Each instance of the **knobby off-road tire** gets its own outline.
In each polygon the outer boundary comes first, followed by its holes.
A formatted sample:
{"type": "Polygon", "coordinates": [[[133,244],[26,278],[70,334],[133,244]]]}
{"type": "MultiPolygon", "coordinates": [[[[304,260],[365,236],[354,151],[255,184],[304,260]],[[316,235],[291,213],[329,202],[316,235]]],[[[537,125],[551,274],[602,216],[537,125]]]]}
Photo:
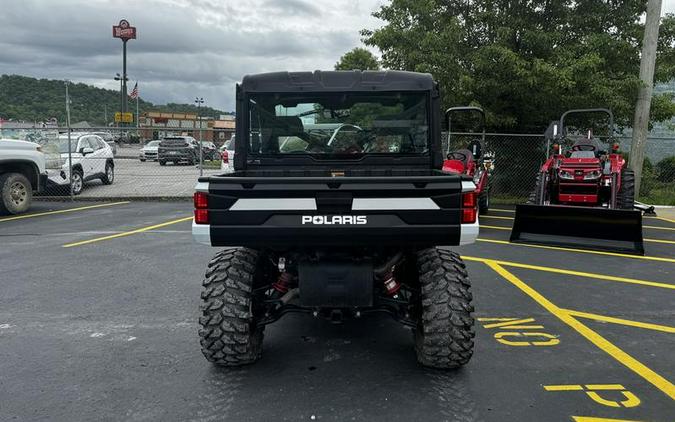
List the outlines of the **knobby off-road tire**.
{"type": "Polygon", "coordinates": [[[256,320],[253,313],[254,306],[252,293],[255,277],[259,264],[259,255],[255,250],[244,248],[229,248],[220,252],[209,262],[204,281],[201,296],[202,301],[199,334],[202,353],[210,362],[225,366],[238,366],[253,363],[261,357],[264,328],[256,326],[256,320]]]}
{"type": "Polygon", "coordinates": [[[7,173],[5,174],[0,174],[0,215],[5,214],[17,214],[22,213],[28,210],[31,204],[32,198],[32,187],[30,182],[23,174],[17,173],[7,173]]]}
{"type": "Polygon", "coordinates": [[[444,369],[460,367],[469,361],[473,353],[474,324],[471,288],[465,265],[458,254],[437,248],[429,248],[417,253],[417,266],[420,288],[420,311],[418,326],[415,332],[415,346],[418,361],[425,366],[444,369]]]}
{"type": "Polygon", "coordinates": [[[617,208],[620,209],[631,210],[634,208],[635,192],[635,179],[634,172],[631,170],[623,169],[621,175],[621,186],[617,194],[617,208]]]}
{"type": "Polygon", "coordinates": [[[536,178],[535,185],[533,190],[530,194],[526,203],[528,204],[532,204],[536,205],[540,204],[540,200],[542,195],[542,185],[544,182],[544,178],[542,173],[538,173],[536,178]]]}

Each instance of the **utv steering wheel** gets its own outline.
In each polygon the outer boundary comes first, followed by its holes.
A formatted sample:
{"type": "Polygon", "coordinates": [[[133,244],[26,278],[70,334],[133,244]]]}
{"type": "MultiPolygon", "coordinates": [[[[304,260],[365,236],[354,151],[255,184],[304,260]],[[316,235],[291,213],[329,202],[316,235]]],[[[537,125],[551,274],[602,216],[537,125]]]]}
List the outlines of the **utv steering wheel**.
{"type": "Polygon", "coordinates": [[[465,162],[468,160],[468,156],[464,153],[457,151],[453,151],[448,154],[448,158],[465,162]]]}
{"type": "Polygon", "coordinates": [[[364,130],[360,127],[356,125],[347,123],[343,123],[335,129],[329,140],[327,144],[329,146],[331,146],[336,137],[341,130],[346,127],[350,127],[359,130],[357,131],[362,131],[364,130]]]}

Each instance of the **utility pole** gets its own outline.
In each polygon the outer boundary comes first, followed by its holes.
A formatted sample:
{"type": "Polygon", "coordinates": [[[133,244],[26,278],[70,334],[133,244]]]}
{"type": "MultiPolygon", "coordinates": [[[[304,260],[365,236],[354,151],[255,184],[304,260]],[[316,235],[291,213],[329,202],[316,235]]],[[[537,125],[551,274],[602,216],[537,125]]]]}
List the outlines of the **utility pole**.
{"type": "Polygon", "coordinates": [[[68,89],[69,82],[67,79],[65,82],[66,118],[66,122],[68,134],[68,157],[70,196],[71,200],[73,200],[73,181],[72,174],[73,176],[72,159],[71,129],[70,105],[70,101],[68,89]]]}
{"type": "Polygon", "coordinates": [[[639,196],[644,157],[648,131],[650,109],[653,87],[653,83],[662,1],[658,0],[648,0],[647,6],[639,75],[641,83],[638,93],[635,111],[629,164],[635,174],[635,197],[639,196]]]}
{"type": "Polygon", "coordinates": [[[201,106],[204,102],[203,98],[199,97],[196,97],[195,102],[197,105],[198,110],[197,115],[197,119],[199,126],[199,177],[203,176],[203,155],[202,134],[202,126],[201,115],[200,110],[201,106]]]}

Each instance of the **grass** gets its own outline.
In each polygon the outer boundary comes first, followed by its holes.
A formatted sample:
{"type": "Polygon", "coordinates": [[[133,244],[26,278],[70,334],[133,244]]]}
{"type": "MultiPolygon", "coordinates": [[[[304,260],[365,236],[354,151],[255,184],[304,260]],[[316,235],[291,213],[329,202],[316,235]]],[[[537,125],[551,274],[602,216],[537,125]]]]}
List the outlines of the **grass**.
{"type": "Polygon", "coordinates": [[[666,205],[675,206],[675,185],[671,184],[665,184],[660,186],[652,188],[647,195],[640,195],[639,200],[641,202],[652,205],[666,205]]]}

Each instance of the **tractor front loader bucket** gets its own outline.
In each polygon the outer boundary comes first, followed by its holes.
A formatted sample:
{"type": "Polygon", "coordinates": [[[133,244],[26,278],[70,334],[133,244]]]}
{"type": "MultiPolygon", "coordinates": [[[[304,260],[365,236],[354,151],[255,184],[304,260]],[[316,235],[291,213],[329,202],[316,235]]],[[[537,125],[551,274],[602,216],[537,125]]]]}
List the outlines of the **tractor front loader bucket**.
{"type": "Polygon", "coordinates": [[[516,206],[516,213],[510,241],[516,243],[527,243],[558,246],[623,253],[639,255],[644,255],[644,250],[642,232],[642,215],[641,211],[585,207],[549,205],[536,205],[525,204],[516,206]]]}

